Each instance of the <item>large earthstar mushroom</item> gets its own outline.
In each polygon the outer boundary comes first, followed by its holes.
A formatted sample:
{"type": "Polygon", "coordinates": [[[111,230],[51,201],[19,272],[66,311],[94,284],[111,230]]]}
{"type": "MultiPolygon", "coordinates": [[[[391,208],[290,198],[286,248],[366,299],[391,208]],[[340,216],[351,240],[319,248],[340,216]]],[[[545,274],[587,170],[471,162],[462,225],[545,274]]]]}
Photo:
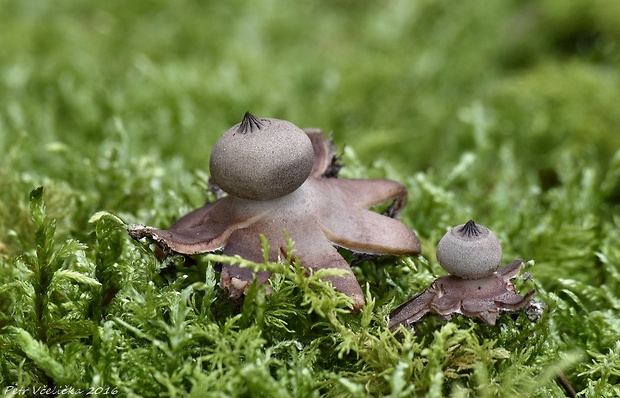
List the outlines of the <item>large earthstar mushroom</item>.
{"type": "MultiPolygon", "coordinates": [[[[395,218],[406,201],[407,192],[404,186],[394,181],[383,179],[368,180],[335,178],[339,169],[331,141],[325,141],[323,134],[319,129],[301,130],[292,123],[277,119],[257,118],[246,112],[242,122],[229,129],[215,144],[210,161],[212,180],[228,195],[189,213],[164,230],[146,226],[136,226],[128,231],[136,239],[146,238],[153,241],[165,251],[191,255],[219,251],[227,255],[238,255],[251,261],[263,262],[259,234],[264,234],[270,244],[269,261],[277,261],[286,248],[285,230],[294,242],[295,254],[305,268],[316,271],[325,268],[335,268],[349,271],[345,276],[327,278],[337,290],[351,297],[354,311],[359,310],[365,303],[362,290],[349,265],[333,246],[343,247],[354,252],[370,254],[410,255],[420,253],[420,244],[414,232],[395,218]],[[369,208],[393,200],[387,211],[387,216],[373,212],[369,208]]],[[[247,289],[255,276],[260,283],[267,283],[269,272],[256,272],[252,269],[224,264],[221,273],[220,285],[232,299],[239,298],[247,289]]]]}

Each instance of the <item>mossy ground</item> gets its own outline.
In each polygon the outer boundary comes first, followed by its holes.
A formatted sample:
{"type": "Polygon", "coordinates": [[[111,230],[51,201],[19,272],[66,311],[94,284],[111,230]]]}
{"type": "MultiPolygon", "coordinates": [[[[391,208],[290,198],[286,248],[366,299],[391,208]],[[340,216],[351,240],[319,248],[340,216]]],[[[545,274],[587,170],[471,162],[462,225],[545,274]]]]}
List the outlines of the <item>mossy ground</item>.
{"type": "Polygon", "coordinates": [[[483,396],[564,396],[556,378],[560,369],[581,397],[620,396],[620,3],[614,0],[452,1],[216,1],[61,1],[0,0],[0,384],[3,394],[36,395],[34,388],[69,388],[126,396],[483,396]],[[205,202],[208,152],[219,134],[240,120],[245,110],[331,131],[345,161],[344,177],[388,177],[406,184],[411,194],[402,218],[422,239],[423,255],[409,258],[382,258],[361,264],[354,270],[367,292],[368,305],[359,316],[347,313],[345,300],[315,278],[308,280],[293,259],[287,264],[245,264],[277,271],[271,296],[255,286],[243,304],[229,302],[221,296],[213,266],[218,261],[241,261],[210,255],[187,260],[176,256],[159,263],[148,248],[129,239],[124,228],[131,222],[162,226],[205,202]],[[519,257],[528,260],[538,299],[549,306],[542,319],[533,324],[524,316],[502,316],[494,328],[461,317],[445,323],[429,317],[414,333],[391,334],[385,324],[391,309],[444,273],[434,258],[434,247],[448,227],[472,218],[494,230],[503,243],[505,263],[519,257]]]}

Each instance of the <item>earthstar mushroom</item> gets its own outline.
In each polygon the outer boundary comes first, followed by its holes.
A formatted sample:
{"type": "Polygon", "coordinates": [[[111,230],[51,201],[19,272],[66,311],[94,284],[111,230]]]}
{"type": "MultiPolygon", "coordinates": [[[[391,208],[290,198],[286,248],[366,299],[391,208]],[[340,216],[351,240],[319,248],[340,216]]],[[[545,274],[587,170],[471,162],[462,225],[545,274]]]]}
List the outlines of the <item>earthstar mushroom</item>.
{"type": "Polygon", "coordinates": [[[512,281],[518,274],[524,264],[523,260],[518,259],[503,267],[498,269],[502,257],[501,244],[490,229],[471,221],[457,226],[448,231],[440,241],[437,248],[437,257],[441,266],[452,274],[437,279],[426,289],[400,305],[390,313],[389,330],[396,330],[400,325],[411,326],[420,320],[429,313],[434,313],[444,318],[450,318],[454,313],[477,318],[490,325],[494,325],[500,313],[532,309],[534,313],[540,313],[545,304],[533,302],[532,297],[536,290],[530,290],[523,297],[518,293],[512,281]]]}
{"type": "MultiPolygon", "coordinates": [[[[326,141],[322,132],[317,129],[301,130],[289,122],[275,119],[257,118],[246,112],[242,122],[228,130],[216,144],[210,162],[213,179],[228,195],[204,206],[182,217],[166,230],[147,226],[134,226],[128,232],[136,240],[145,238],[154,242],[165,251],[189,255],[220,251],[227,255],[237,255],[255,262],[263,262],[259,235],[263,234],[270,243],[269,261],[278,261],[286,249],[285,230],[294,242],[295,254],[306,268],[314,271],[324,268],[336,268],[348,271],[344,276],[327,278],[337,290],[351,297],[355,312],[365,304],[363,292],[349,265],[334,246],[342,247],[357,253],[407,255],[420,253],[420,244],[414,232],[395,218],[406,202],[407,192],[404,186],[394,181],[383,179],[368,180],[336,178],[339,167],[331,140],[326,141]],[[369,208],[393,200],[388,209],[387,216],[373,212],[369,208]],[[308,161],[308,147],[313,158],[308,161]]],[[[224,264],[221,272],[220,285],[233,300],[245,293],[254,277],[261,283],[267,283],[270,273],[224,264]]]]}

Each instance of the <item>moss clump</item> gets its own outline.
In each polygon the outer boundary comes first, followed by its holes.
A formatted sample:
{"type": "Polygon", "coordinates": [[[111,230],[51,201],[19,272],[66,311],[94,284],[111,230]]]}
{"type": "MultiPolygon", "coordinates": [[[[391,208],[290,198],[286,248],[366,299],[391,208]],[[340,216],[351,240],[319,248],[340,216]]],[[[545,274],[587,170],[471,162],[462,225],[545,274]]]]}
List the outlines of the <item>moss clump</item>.
{"type": "Polygon", "coordinates": [[[40,2],[5,0],[0,7],[0,123],[0,388],[34,388],[115,389],[121,396],[250,396],[254,395],[287,396],[564,396],[555,376],[560,368],[581,397],[619,396],[620,233],[620,138],[615,104],[619,103],[620,10],[613,0],[468,2],[406,1],[390,3],[333,1],[291,3],[280,0],[242,4],[207,1],[108,3],[95,6],[85,1],[40,2]],[[151,251],[126,237],[125,224],[139,222],[163,226],[204,203],[207,181],[206,158],[218,135],[246,110],[332,131],[338,147],[344,148],[342,176],[387,177],[406,184],[410,200],[401,218],[420,235],[424,255],[410,258],[379,258],[353,267],[365,287],[367,306],[358,317],[347,314],[347,300],[316,279],[308,281],[293,256],[284,264],[242,264],[276,272],[270,296],[257,285],[243,303],[232,303],[218,296],[216,262],[243,260],[213,256],[157,261],[151,251]],[[418,334],[390,334],[385,318],[394,307],[444,273],[434,255],[436,244],[450,226],[472,218],[495,231],[503,246],[505,260],[528,259],[538,297],[549,309],[534,325],[524,316],[503,316],[493,328],[457,316],[447,323],[431,318],[419,323],[418,334]]]}

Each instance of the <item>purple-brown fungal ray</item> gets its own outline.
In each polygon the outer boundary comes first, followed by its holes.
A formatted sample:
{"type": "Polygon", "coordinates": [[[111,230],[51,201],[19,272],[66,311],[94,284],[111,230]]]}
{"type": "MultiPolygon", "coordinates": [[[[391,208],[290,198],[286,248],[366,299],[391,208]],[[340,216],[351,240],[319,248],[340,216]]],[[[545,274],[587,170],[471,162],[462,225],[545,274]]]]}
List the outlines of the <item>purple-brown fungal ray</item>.
{"type": "Polygon", "coordinates": [[[535,290],[530,290],[523,296],[517,293],[512,281],[517,275],[524,264],[522,260],[517,259],[486,277],[478,279],[465,279],[452,275],[448,275],[437,279],[425,290],[404,303],[390,313],[389,330],[395,330],[401,325],[408,327],[416,323],[429,313],[433,313],[449,319],[453,314],[460,314],[470,317],[475,317],[490,325],[494,325],[498,316],[503,312],[511,312],[536,306],[532,299],[535,290]]]}
{"type": "MultiPolygon", "coordinates": [[[[228,195],[204,206],[182,217],[166,230],[145,226],[136,226],[128,231],[134,239],[146,238],[153,241],[167,253],[173,252],[189,255],[220,251],[227,255],[237,255],[255,262],[263,262],[259,235],[263,234],[270,243],[269,261],[278,261],[286,247],[285,230],[294,242],[295,255],[300,259],[302,266],[314,271],[326,268],[336,268],[348,271],[345,276],[328,278],[336,289],[352,298],[354,312],[365,304],[363,292],[348,263],[336,250],[337,246],[356,252],[374,254],[407,255],[420,253],[420,244],[414,232],[395,218],[406,201],[407,191],[403,185],[387,179],[340,179],[335,177],[339,168],[331,140],[325,140],[323,132],[317,129],[306,129],[306,134],[310,137],[314,153],[314,164],[311,174],[301,186],[290,194],[270,200],[250,200],[228,195]],[[374,212],[369,208],[393,200],[388,217],[374,212]]],[[[256,273],[253,269],[224,264],[221,273],[220,286],[227,291],[230,298],[235,299],[243,295],[255,276],[260,283],[266,283],[270,275],[266,272],[256,273]]]]}

